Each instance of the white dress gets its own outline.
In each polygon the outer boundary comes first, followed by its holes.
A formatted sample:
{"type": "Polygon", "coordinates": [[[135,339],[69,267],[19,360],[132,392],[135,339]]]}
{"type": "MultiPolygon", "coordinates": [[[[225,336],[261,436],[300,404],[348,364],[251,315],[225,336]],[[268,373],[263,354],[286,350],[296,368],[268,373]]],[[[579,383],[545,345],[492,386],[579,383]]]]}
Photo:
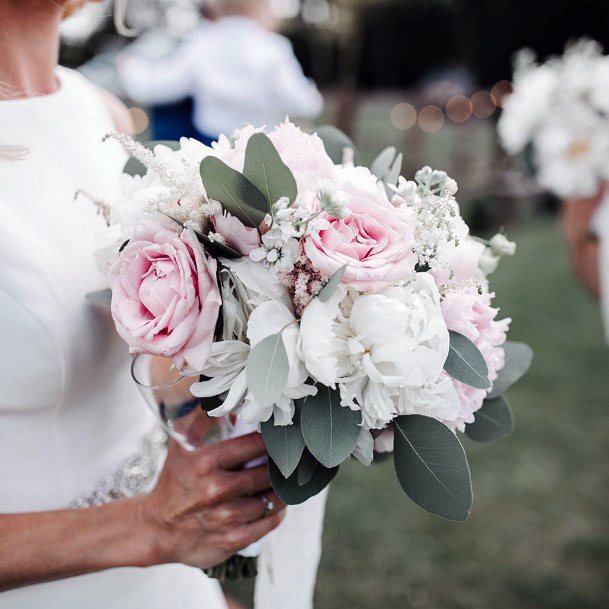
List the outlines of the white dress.
{"type": "MultiPolygon", "coordinates": [[[[107,313],[86,303],[85,294],[106,287],[94,261],[95,237],[104,225],[93,204],[84,197],[73,198],[79,189],[99,198],[114,185],[126,158],[115,142],[101,143],[102,136],[112,129],[111,120],[95,88],[77,73],[59,68],[60,89],[54,94],[21,100],[0,101],[0,145],[19,145],[29,149],[25,159],[14,161],[0,160],[0,471],[0,513],[32,512],[83,506],[134,493],[149,484],[163,457],[163,445],[154,421],[130,377],[128,352],[107,313]]],[[[226,609],[220,586],[195,569],[179,565],[165,565],[146,569],[123,568],[0,592],[0,609],[226,609]]],[[[259,581],[257,607],[309,609],[318,561],[325,495],[290,513],[278,531],[265,542],[264,572],[259,581]],[[293,542],[304,547],[284,578],[277,578],[294,549],[293,542]],[[292,603],[295,582],[305,581],[297,602],[292,603]]]]}

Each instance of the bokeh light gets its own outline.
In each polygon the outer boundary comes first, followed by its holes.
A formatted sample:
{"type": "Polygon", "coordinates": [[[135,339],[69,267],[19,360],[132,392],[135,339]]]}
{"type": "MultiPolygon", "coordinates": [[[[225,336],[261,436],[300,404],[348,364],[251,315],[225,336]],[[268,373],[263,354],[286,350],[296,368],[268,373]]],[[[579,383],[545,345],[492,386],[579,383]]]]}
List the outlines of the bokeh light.
{"type": "Polygon", "coordinates": [[[413,105],[406,102],[397,104],[391,111],[390,116],[391,122],[396,129],[403,130],[408,130],[416,124],[417,120],[417,112],[413,105]]]}
{"type": "Polygon", "coordinates": [[[149,122],[149,118],[146,112],[140,108],[136,107],[131,107],[129,111],[134,127],[134,133],[138,135],[144,132],[148,128],[149,122]]]}
{"type": "Polygon", "coordinates": [[[471,98],[472,108],[473,115],[480,119],[488,118],[495,112],[496,106],[489,92],[484,90],[476,92],[471,98]]]}
{"type": "Polygon", "coordinates": [[[465,95],[455,95],[449,99],[446,105],[446,114],[450,120],[456,123],[462,123],[466,121],[471,117],[473,108],[470,100],[465,95]]]}
{"type": "Polygon", "coordinates": [[[432,133],[439,131],[444,124],[445,118],[443,111],[437,106],[431,104],[424,107],[419,111],[418,122],[420,128],[425,132],[432,133]]]}
{"type": "Polygon", "coordinates": [[[492,100],[498,107],[502,107],[504,99],[507,96],[512,92],[513,86],[511,82],[506,80],[501,80],[494,85],[491,90],[491,96],[492,100]]]}

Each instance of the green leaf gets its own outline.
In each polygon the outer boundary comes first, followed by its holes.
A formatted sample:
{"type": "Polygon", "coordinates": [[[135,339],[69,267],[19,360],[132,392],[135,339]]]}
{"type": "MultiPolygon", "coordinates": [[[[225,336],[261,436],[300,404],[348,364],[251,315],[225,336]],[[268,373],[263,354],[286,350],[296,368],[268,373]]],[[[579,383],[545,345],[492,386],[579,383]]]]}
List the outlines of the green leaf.
{"type": "Polygon", "coordinates": [[[316,132],[318,136],[322,139],[325,148],[328,155],[335,164],[343,164],[344,148],[350,148],[354,154],[354,163],[356,166],[361,164],[360,155],[351,139],[345,133],[333,126],[329,125],[325,125],[318,128],[316,132]]]}
{"type": "Polygon", "coordinates": [[[394,161],[397,152],[395,147],[387,147],[380,153],[372,163],[369,170],[380,180],[382,181],[387,173],[388,173],[394,161]]]}
{"type": "Polygon", "coordinates": [[[494,381],[492,389],[489,394],[488,398],[497,398],[501,396],[527,372],[531,365],[533,357],[533,351],[529,346],[523,343],[509,341],[504,344],[505,354],[505,367],[498,372],[498,378],[494,381]]]}
{"type": "Polygon", "coordinates": [[[475,413],[475,423],[467,424],[465,430],[466,435],[471,439],[477,442],[492,442],[507,436],[514,432],[515,422],[511,407],[506,398],[502,397],[491,399],[486,399],[483,404],[482,408],[475,413]]]}
{"type": "Polygon", "coordinates": [[[302,413],[302,430],[306,445],[316,459],[328,469],[337,466],[349,457],[356,445],[360,430],[361,413],[341,405],[340,393],[338,389],[333,389],[320,384],[317,395],[308,397],[304,402],[302,413]]]}
{"type": "Polygon", "coordinates": [[[210,156],[202,160],[200,167],[201,178],[208,196],[222,204],[231,214],[235,216],[246,225],[252,227],[258,227],[267,213],[267,203],[263,194],[249,180],[217,158],[210,156]]]}
{"type": "Polygon", "coordinates": [[[291,205],[295,201],[298,191],[296,181],[291,171],[283,161],[270,139],[263,132],[252,135],[248,142],[245,156],[244,175],[266,198],[268,212],[270,213],[273,204],[283,197],[287,197],[291,205]]]}
{"type": "Polygon", "coordinates": [[[297,469],[297,480],[299,486],[304,486],[311,480],[317,466],[323,467],[313,456],[307,448],[305,447],[297,469]]]}
{"type": "Polygon", "coordinates": [[[285,478],[288,478],[297,468],[301,459],[305,446],[300,426],[300,416],[299,411],[297,408],[292,425],[278,426],[275,425],[273,416],[266,422],[261,423],[261,431],[264,442],[269,454],[285,478]]]}
{"type": "Polygon", "coordinates": [[[345,264],[336,271],[330,278],[318,294],[318,297],[320,301],[325,303],[331,298],[335,291],[338,287],[346,269],[347,269],[348,265],[349,264],[345,264]]]}
{"type": "Polygon", "coordinates": [[[331,482],[338,472],[338,467],[328,469],[319,464],[315,468],[311,477],[304,485],[299,485],[298,480],[298,473],[294,472],[288,479],[284,478],[280,470],[270,457],[268,464],[271,483],[273,488],[281,500],[288,505],[297,505],[320,493],[331,482]]]}
{"type": "Polygon", "coordinates": [[[468,518],[472,504],[472,495],[470,471],[463,448],[458,439],[446,426],[434,419],[418,415],[398,416],[394,421],[395,436],[394,445],[394,463],[399,482],[408,496],[421,507],[430,512],[449,520],[462,521],[468,518]]]}
{"type": "Polygon", "coordinates": [[[468,338],[454,331],[450,331],[450,344],[449,353],[443,369],[455,379],[475,388],[484,389],[488,389],[492,386],[488,378],[488,369],[485,361],[482,355],[478,349],[468,338]]]}
{"type": "Polygon", "coordinates": [[[287,383],[289,370],[289,362],[281,332],[267,337],[251,349],[248,358],[246,372],[248,387],[261,407],[266,407],[274,405],[280,396],[287,383]]]}
{"type": "MultiPolygon", "coordinates": [[[[147,169],[143,163],[134,158],[130,158],[125,165],[122,172],[132,176],[137,175],[143,176],[147,173],[147,169]]],[[[151,150],[157,145],[163,145],[168,147],[175,151],[180,150],[180,145],[179,141],[163,140],[156,140],[154,141],[142,142],[142,145],[151,150]]]]}

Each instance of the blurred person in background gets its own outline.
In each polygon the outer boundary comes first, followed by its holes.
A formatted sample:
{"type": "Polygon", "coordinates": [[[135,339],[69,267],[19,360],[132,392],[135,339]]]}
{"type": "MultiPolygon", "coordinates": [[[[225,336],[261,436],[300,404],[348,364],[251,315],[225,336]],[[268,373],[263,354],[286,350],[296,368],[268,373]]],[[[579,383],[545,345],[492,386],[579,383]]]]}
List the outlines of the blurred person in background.
{"type": "MultiPolygon", "coordinates": [[[[279,27],[268,0],[214,0],[212,5],[217,21],[195,31],[179,48],[162,60],[151,61],[129,48],[118,57],[118,68],[125,91],[137,103],[152,105],[175,103],[190,97],[194,100],[193,122],[198,132],[198,139],[208,144],[216,140],[220,133],[230,134],[244,123],[250,123],[256,126],[275,126],[288,115],[293,118],[314,118],[323,110],[323,99],[315,84],[305,77],[288,40],[274,31],[279,27]]],[[[176,133],[174,139],[186,134],[176,133]]]]}
{"type": "Polygon", "coordinates": [[[264,541],[256,590],[256,606],[262,609],[310,609],[319,558],[325,494],[287,512],[271,488],[267,466],[243,470],[243,465],[267,453],[259,433],[208,446],[190,454],[171,441],[168,451],[156,421],[131,377],[128,350],[114,330],[109,312],[87,303],[86,295],[108,286],[95,264],[96,237],[106,224],[91,201],[74,198],[82,190],[103,200],[119,179],[127,157],[121,147],[101,140],[111,129],[130,132],[130,117],[121,103],[74,71],[58,66],[60,22],[67,12],[84,3],[62,0],[0,0],[0,206],[3,220],[0,226],[0,332],[3,338],[0,353],[0,609],[110,609],[228,609],[220,586],[200,570],[216,565],[275,529],[264,541]]]}

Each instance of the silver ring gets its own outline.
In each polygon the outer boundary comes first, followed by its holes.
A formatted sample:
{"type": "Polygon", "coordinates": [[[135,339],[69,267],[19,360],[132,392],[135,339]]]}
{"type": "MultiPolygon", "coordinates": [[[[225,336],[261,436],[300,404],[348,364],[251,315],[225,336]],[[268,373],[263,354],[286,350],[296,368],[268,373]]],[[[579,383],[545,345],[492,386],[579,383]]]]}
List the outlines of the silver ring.
{"type": "Polygon", "coordinates": [[[263,517],[265,517],[274,511],[275,507],[275,506],[274,502],[267,497],[263,492],[260,496],[264,506],[264,512],[263,517]]]}

